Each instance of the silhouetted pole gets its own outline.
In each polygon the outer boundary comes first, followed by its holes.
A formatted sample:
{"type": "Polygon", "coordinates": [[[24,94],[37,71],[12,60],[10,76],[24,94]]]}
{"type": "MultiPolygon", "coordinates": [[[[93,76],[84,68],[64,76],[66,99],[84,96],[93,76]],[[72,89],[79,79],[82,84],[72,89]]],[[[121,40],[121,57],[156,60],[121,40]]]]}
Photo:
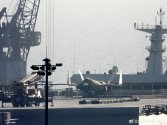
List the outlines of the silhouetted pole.
{"type": "Polygon", "coordinates": [[[46,79],[45,92],[45,125],[48,125],[48,72],[49,68],[48,64],[49,66],[48,62],[45,61],[46,71],[45,69],[46,75],[45,74],[46,79]]]}
{"type": "Polygon", "coordinates": [[[44,74],[46,78],[45,93],[45,125],[48,125],[48,75],[49,77],[52,73],[51,72],[57,69],[55,68],[63,65],[62,64],[62,63],[57,64],[55,65],[51,65],[50,60],[51,59],[45,58],[43,61],[46,63],[43,65],[33,65],[30,67],[34,70],[38,70],[37,74],[40,75],[44,76],[44,74]]]}

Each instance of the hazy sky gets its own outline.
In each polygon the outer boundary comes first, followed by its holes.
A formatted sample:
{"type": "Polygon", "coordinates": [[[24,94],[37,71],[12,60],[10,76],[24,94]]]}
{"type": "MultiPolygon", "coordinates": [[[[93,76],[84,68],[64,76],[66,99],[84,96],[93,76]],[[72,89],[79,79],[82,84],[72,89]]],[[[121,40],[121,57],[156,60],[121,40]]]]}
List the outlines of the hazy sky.
{"type": "MultiPolygon", "coordinates": [[[[41,64],[46,52],[46,41],[49,49],[48,55],[50,56],[54,63],[61,62],[65,65],[63,67],[56,70],[56,75],[55,76],[57,81],[66,81],[67,70],[70,70],[71,74],[74,68],[74,47],[75,49],[75,73],[79,69],[83,71],[89,70],[94,73],[94,72],[99,73],[101,68],[101,72],[107,72],[113,65],[117,65],[121,69],[123,73],[133,73],[145,70],[145,58],[148,53],[144,48],[150,44],[149,40],[145,38],[146,34],[139,31],[134,30],[133,26],[134,22],[149,24],[154,24],[155,20],[156,12],[161,8],[165,11],[167,11],[167,0],[41,0],[38,17],[37,21],[36,30],[42,32],[42,42],[40,46],[32,48],[31,49],[28,61],[28,69],[29,73],[31,70],[29,67],[33,64],[41,64]],[[50,24],[46,23],[46,9],[48,13],[47,17],[50,24]],[[46,35],[46,31],[48,32],[46,35]]],[[[11,0],[1,0],[0,9],[4,6],[10,7],[11,0]]],[[[164,19],[164,24],[167,24],[167,17],[165,14],[164,19]]],[[[11,6],[11,11],[14,7],[14,3],[18,0],[13,0],[13,6],[11,6]]]]}

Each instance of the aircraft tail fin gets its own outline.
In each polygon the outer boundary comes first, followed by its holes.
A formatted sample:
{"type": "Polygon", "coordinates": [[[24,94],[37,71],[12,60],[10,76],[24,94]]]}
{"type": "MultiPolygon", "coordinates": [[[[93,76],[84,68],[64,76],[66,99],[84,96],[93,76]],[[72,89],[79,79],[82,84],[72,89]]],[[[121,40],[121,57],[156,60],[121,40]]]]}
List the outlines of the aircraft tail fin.
{"type": "Polygon", "coordinates": [[[120,71],[119,78],[119,85],[122,85],[123,84],[122,75],[122,71],[120,71]]]}
{"type": "Polygon", "coordinates": [[[80,70],[78,70],[80,76],[82,81],[84,80],[83,74],[82,74],[80,70]]]}
{"type": "Polygon", "coordinates": [[[70,74],[68,70],[67,82],[68,85],[72,85],[71,84],[70,74]]]}

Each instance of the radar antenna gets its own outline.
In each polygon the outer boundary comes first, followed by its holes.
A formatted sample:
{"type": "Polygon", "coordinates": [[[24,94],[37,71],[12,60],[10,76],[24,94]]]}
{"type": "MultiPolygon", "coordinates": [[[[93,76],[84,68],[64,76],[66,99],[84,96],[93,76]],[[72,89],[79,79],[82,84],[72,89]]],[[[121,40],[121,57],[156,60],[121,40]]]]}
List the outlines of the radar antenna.
{"type": "Polygon", "coordinates": [[[165,13],[166,12],[162,12],[162,8],[161,7],[159,13],[157,10],[157,14],[160,18],[160,25],[162,25],[163,16],[165,13]]]}

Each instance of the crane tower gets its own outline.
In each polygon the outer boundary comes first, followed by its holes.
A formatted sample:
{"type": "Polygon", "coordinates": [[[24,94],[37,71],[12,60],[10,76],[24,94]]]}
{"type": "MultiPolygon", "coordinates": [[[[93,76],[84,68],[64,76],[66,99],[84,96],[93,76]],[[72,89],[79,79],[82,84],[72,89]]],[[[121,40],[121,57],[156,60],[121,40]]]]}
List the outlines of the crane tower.
{"type": "Polygon", "coordinates": [[[28,54],[29,56],[30,47],[37,46],[40,44],[41,40],[41,34],[40,32],[36,32],[34,31],[36,23],[37,16],[40,3],[40,0],[19,0],[16,11],[13,15],[8,15],[5,6],[0,12],[0,85],[7,85],[14,81],[18,81],[22,79],[26,76],[26,69],[28,54]]]}

